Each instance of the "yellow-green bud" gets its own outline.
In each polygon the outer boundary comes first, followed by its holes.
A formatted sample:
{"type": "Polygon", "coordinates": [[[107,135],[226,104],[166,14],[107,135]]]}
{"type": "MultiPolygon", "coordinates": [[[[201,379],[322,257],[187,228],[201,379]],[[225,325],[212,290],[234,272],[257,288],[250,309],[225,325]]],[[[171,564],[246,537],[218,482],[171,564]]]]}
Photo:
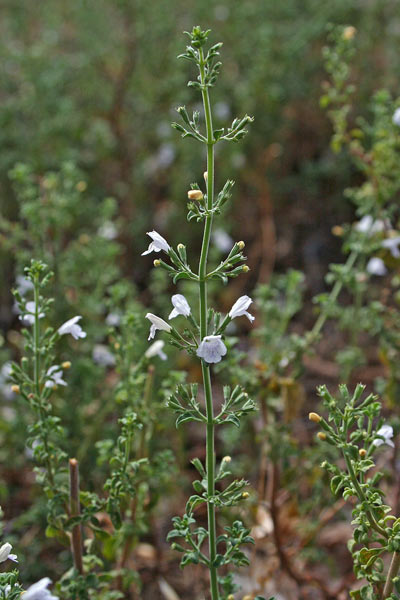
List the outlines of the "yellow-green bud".
{"type": "Polygon", "coordinates": [[[333,227],[332,228],[332,234],[338,237],[342,237],[344,233],[344,228],[341,226],[337,225],[333,227]]]}
{"type": "Polygon", "coordinates": [[[229,594],[227,598],[227,600],[234,600],[234,598],[233,594],[229,594]]]}
{"type": "Polygon", "coordinates": [[[61,365],[64,370],[67,370],[71,368],[71,363],[70,361],[66,361],[61,364],[61,365]]]}
{"type": "Polygon", "coordinates": [[[245,248],[245,243],[244,241],[240,241],[236,243],[238,244],[237,245],[240,250],[243,250],[244,246],[245,248]]]}
{"type": "Polygon", "coordinates": [[[354,26],[349,26],[345,28],[342,35],[343,35],[343,39],[348,40],[352,39],[355,35],[357,30],[356,29],[354,26]]]}
{"type": "Polygon", "coordinates": [[[327,436],[326,435],[324,432],[319,432],[318,431],[317,436],[321,441],[325,441],[327,436]]]}
{"type": "Polygon", "coordinates": [[[87,183],[84,181],[79,181],[76,185],[76,187],[77,191],[81,192],[85,191],[87,187],[87,183]]]}
{"type": "Polygon", "coordinates": [[[197,190],[195,189],[193,190],[189,190],[188,193],[188,199],[190,200],[194,200],[199,201],[203,199],[203,194],[201,190],[197,190]]]}
{"type": "Polygon", "coordinates": [[[242,498],[245,499],[247,499],[249,497],[249,493],[247,492],[243,492],[242,494],[242,498]]]}
{"type": "Polygon", "coordinates": [[[246,273],[249,272],[250,268],[246,265],[243,265],[242,267],[242,271],[246,273]]]}
{"type": "Polygon", "coordinates": [[[183,249],[185,248],[184,244],[180,243],[179,243],[177,247],[178,251],[179,249],[183,249]]]}
{"type": "Polygon", "coordinates": [[[13,393],[18,394],[20,393],[20,386],[16,384],[15,384],[11,386],[11,389],[13,393]]]}
{"type": "Polygon", "coordinates": [[[361,448],[359,451],[359,455],[362,459],[363,458],[367,455],[367,451],[365,449],[361,448]]]}
{"type": "Polygon", "coordinates": [[[159,267],[161,265],[161,261],[159,259],[155,259],[153,262],[154,267],[159,267]]]}
{"type": "Polygon", "coordinates": [[[319,423],[322,419],[322,417],[316,413],[314,412],[310,412],[309,415],[309,420],[315,422],[315,423],[319,423]]]}

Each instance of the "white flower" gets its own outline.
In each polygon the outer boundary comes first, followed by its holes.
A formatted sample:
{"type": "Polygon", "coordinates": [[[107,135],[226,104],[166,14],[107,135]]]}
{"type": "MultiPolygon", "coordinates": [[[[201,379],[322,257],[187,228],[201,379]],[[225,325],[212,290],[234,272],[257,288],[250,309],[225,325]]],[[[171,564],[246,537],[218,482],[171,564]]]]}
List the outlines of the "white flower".
{"type": "Polygon", "coordinates": [[[365,215],[360,221],[356,223],[354,227],[356,231],[372,235],[380,232],[385,229],[385,225],[384,221],[380,220],[374,220],[371,215],[365,215]]]}
{"type": "Polygon", "coordinates": [[[159,356],[162,360],[166,360],[167,359],[167,355],[163,352],[162,348],[164,347],[164,341],[160,340],[157,340],[149,347],[145,353],[145,357],[149,359],[155,356],[159,356]]]}
{"type": "Polygon", "coordinates": [[[16,278],[17,289],[21,296],[22,296],[28,291],[33,290],[34,286],[33,283],[22,275],[18,275],[16,278]]]}
{"type": "Polygon", "coordinates": [[[67,386],[67,384],[62,378],[63,374],[63,370],[57,365],[55,365],[50,367],[47,371],[46,375],[48,378],[45,383],[45,388],[52,388],[58,385],[67,386]]]}
{"type": "Polygon", "coordinates": [[[117,313],[112,313],[112,312],[108,314],[105,320],[107,325],[114,327],[119,326],[121,322],[121,316],[117,313]]]}
{"type": "MultiPolygon", "coordinates": [[[[34,301],[30,301],[26,303],[25,308],[24,314],[19,317],[21,321],[25,324],[33,325],[35,321],[35,314],[36,306],[34,301]]],[[[40,311],[38,316],[40,320],[42,318],[46,315],[42,312],[41,313],[40,311]]]]}
{"type": "Polygon", "coordinates": [[[118,234],[118,231],[115,225],[112,221],[105,221],[100,227],[97,232],[99,236],[105,238],[103,239],[112,240],[116,238],[118,234]]]}
{"type": "Polygon", "coordinates": [[[52,595],[50,591],[47,588],[52,581],[47,577],[45,577],[29,587],[26,591],[22,596],[24,600],[59,600],[59,598],[52,595]]]}
{"type": "Polygon", "coordinates": [[[11,554],[12,546],[10,543],[4,543],[0,548],[0,562],[4,562],[8,559],[14,561],[14,562],[18,562],[17,557],[15,554],[11,554]]]}
{"type": "Polygon", "coordinates": [[[227,351],[225,344],[221,341],[221,335],[212,335],[204,337],[197,350],[197,356],[204,359],[207,363],[216,363],[220,362],[221,358],[226,355],[227,351]]]}
{"type": "Polygon", "coordinates": [[[393,123],[398,126],[400,126],[400,108],[397,108],[394,113],[392,119],[393,123]]]}
{"type": "Polygon", "coordinates": [[[394,258],[399,258],[400,256],[400,252],[398,247],[400,243],[400,236],[396,236],[398,237],[388,238],[382,241],[381,246],[386,249],[389,249],[391,253],[394,258]]]}
{"type": "Polygon", "coordinates": [[[180,315],[187,317],[190,315],[191,311],[190,307],[185,297],[181,294],[176,294],[172,296],[171,301],[174,307],[170,314],[168,318],[170,320],[180,315]]]}
{"type": "Polygon", "coordinates": [[[142,256],[149,254],[154,251],[155,252],[165,251],[164,252],[168,253],[170,247],[166,240],[159,234],[154,230],[151,232],[147,232],[147,234],[153,241],[149,245],[148,250],[142,253],[142,256]]]}
{"type": "Polygon", "coordinates": [[[393,428],[389,425],[384,425],[377,431],[377,435],[381,436],[383,439],[378,438],[373,441],[373,445],[378,446],[376,447],[383,445],[381,444],[386,444],[394,448],[394,444],[391,438],[393,437],[393,428]]]}
{"type": "Polygon", "coordinates": [[[367,264],[366,269],[369,274],[373,275],[382,276],[386,274],[387,272],[384,262],[381,258],[377,257],[372,257],[367,264]]]}
{"type": "Polygon", "coordinates": [[[100,344],[96,344],[93,349],[93,354],[92,354],[94,362],[103,366],[108,367],[114,366],[116,362],[114,355],[108,350],[107,346],[100,344]]]}
{"type": "Polygon", "coordinates": [[[161,318],[151,313],[148,313],[144,316],[151,322],[151,326],[148,339],[149,340],[154,338],[156,330],[160,330],[170,332],[172,328],[170,325],[161,318]]]}
{"type": "Polygon", "coordinates": [[[233,247],[234,243],[233,239],[222,229],[217,229],[212,233],[213,240],[217,248],[222,252],[227,252],[233,247]]]}
{"type": "Polygon", "coordinates": [[[12,368],[12,364],[9,360],[8,362],[4,363],[0,369],[0,390],[6,400],[10,400],[14,397],[14,393],[11,389],[10,383],[11,377],[12,368]]]}
{"type": "Polygon", "coordinates": [[[76,316],[66,322],[58,329],[59,335],[70,334],[77,340],[80,338],[85,338],[87,334],[82,330],[81,326],[76,323],[83,317],[79,316],[76,316]]]}
{"type": "Polygon", "coordinates": [[[246,316],[250,322],[254,321],[255,317],[248,312],[247,310],[253,301],[249,296],[245,295],[239,298],[234,304],[229,312],[229,316],[233,319],[240,316],[246,316]]]}

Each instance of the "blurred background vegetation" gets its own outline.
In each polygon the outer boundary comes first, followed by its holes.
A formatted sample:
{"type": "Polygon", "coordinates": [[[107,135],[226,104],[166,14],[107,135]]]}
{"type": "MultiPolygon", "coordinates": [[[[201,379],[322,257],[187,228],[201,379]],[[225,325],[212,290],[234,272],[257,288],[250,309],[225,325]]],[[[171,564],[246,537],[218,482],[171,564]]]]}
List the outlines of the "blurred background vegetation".
{"type": "MultiPolygon", "coordinates": [[[[199,163],[197,146],[180,139],[170,126],[177,106],[194,102],[191,90],[185,88],[188,70],[174,59],[182,48],[182,32],[198,22],[213,29],[213,39],[224,41],[223,76],[213,94],[218,122],[224,123],[237,113],[254,114],[255,126],[241,145],[226,146],[217,159],[220,186],[228,175],[237,180],[234,198],[234,217],[229,233],[246,241],[253,273],[251,282],[267,280],[275,261],[281,269],[289,265],[313,270],[320,259],[327,259],[326,234],[346,209],[342,192],[352,179],[352,167],[345,155],[338,160],[329,149],[330,125],[319,104],[324,74],[321,58],[328,23],[352,23],[358,30],[354,76],[359,84],[357,102],[360,112],[367,113],[372,92],[381,87],[396,89],[400,67],[397,59],[400,35],[400,19],[397,1],[385,0],[319,2],[315,0],[276,2],[271,1],[209,2],[194,3],[160,0],[155,3],[129,0],[68,2],[2,2],[1,36],[0,189],[3,214],[17,220],[19,206],[8,174],[17,161],[29,164],[35,174],[58,169],[64,161],[71,161],[83,170],[88,186],[87,211],[94,216],[105,195],[117,200],[122,248],[120,259],[123,272],[142,286],[147,275],[147,264],[136,259],[143,246],[143,231],[158,227],[173,241],[184,219],[185,191],[191,181],[201,178],[205,163],[199,163]]],[[[3,266],[10,281],[10,254],[2,257],[3,266]]],[[[2,287],[2,307],[9,305],[7,286],[2,287]]],[[[2,321],[5,325],[9,316],[3,307],[2,321]]],[[[318,275],[312,281],[318,287],[318,275]]]]}
{"type": "MultiPolygon", "coordinates": [[[[212,41],[223,41],[221,78],[212,93],[217,126],[247,112],[256,118],[250,134],[240,144],[223,146],[217,157],[217,188],[229,177],[235,180],[231,218],[222,220],[227,232],[234,240],[244,239],[251,269],[249,276],[235,281],[219,301],[224,311],[239,294],[269,281],[273,270],[283,272],[293,267],[305,271],[305,298],[324,290],[324,277],[328,263],[340,257],[340,242],[331,235],[332,225],[353,220],[354,210],[342,191],[362,180],[345,150],[336,156],[330,148],[331,125],[320,103],[325,76],[321,51],[326,42],[328,23],[351,24],[358,30],[352,76],[356,89],[354,101],[358,115],[369,117],[373,92],[384,87],[397,96],[399,89],[400,14],[397,0],[302,0],[261,0],[184,2],[180,0],[85,0],[68,3],[44,0],[40,2],[3,0],[0,24],[0,262],[4,280],[0,292],[1,358],[17,358],[23,348],[10,288],[31,256],[45,260],[55,273],[52,291],[56,301],[53,309],[59,323],[73,314],[82,314],[88,334],[60,407],[72,451],[78,451],[88,418],[102,408],[107,416],[107,397],[113,398],[114,373],[108,373],[105,386],[99,382],[108,365],[92,363],[93,344],[115,342],[114,336],[107,338],[110,313],[140,310],[138,300],[157,309],[170,304],[158,294],[168,286],[163,272],[152,273],[149,284],[150,260],[138,258],[149,242],[143,232],[156,229],[172,244],[190,242],[190,252],[196,257],[200,244],[200,227],[185,224],[186,191],[192,181],[201,182],[206,160],[199,161],[199,147],[182,139],[170,126],[180,104],[197,107],[198,97],[187,87],[188,65],[175,60],[184,45],[182,33],[196,24],[212,29],[212,41]]],[[[0,499],[8,517],[16,519],[20,508],[32,507],[32,499],[20,494],[23,479],[31,469],[17,473],[24,460],[24,430],[27,417],[20,406],[17,429],[9,424],[14,420],[4,412],[0,456],[4,465],[10,460],[10,447],[20,457],[4,468],[0,499]]],[[[31,523],[46,523],[45,508],[38,503],[24,516],[13,522],[13,531],[32,532],[31,523]]],[[[25,578],[41,575],[35,562],[44,548],[30,548],[29,537],[23,543],[29,556],[25,578]]],[[[83,471],[89,477],[97,433],[95,427],[86,439],[83,471]]],[[[301,456],[312,479],[319,456],[312,458],[301,456]]],[[[174,450],[180,465],[186,464],[182,439],[174,450]]],[[[137,357],[148,347],[142,322],[142,345],[134,348],[137,357]]],[[[188,454],[196,454],[198,441],[193,438],[188,454]]],[[[189,368],[184,358],[178,357],[177,367],[189,368]]],[[[163,525],[157,535],[162,540],[169,525],[163,525]]],[[[234,436],[225,440],[233,449],[238,440],[234,436]]],[[[49,557],[45,574],[53,567],[49,557]]],[[[294,286],[303,287],[303,283],[295,279],[294,286]]],[[[316,494],[325,494],[317,485],[316,494]]]]}

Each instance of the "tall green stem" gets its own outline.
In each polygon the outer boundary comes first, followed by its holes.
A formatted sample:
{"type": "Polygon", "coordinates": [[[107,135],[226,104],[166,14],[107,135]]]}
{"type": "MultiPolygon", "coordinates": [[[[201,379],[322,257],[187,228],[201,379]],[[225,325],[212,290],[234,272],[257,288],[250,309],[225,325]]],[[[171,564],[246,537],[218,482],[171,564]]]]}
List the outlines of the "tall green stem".
{"type": "Polygon", "coordinates": [[[35,305],[34,314],[34,378],[36,398],[39,405],[40,418],[42,423],[41,430],[46,456],[46,463],[49,482],[51,487],[54,487],[54,479],[50,456],[45,420],[46,420],[46,413],[42,403],[40,387],[40,326],[39,321],[40,317],[39,296],[39,275],[36,273],[34,284],[34,301],[35,305]]]}
{"type": "MultiPolygon", "coordinates": [[[[310,337],[313,342],[318,336],[328,317],[327,311],[323,309],[320,314],[311,331],[310,337]]],[[[329,296],[329,303],[335,302],[339,295],[342,289],[343,285],[343,281],[337,280],[329,296]]],[[[360,253],[353,251],[349,256],[346,262],[346,267],[349,271],[353,267],[360,253]]]]}
{"type": "MultiPolygon", "coordinates": [[[[214,420],[210,367],[202,360],[202,371],[207,415],[206,452],[207,491],[209,499],[215,495],[215,463],[214,420]]],[[[205,66],[203,52],[200,48],[200,68],[201,82],[203,86],[202,92],[207,134],[207,208],[210,212],[213,206],[214,190],[214,143],[210,102],[208,89],[205,85],[205,66]]],[[[200,336],[202,340],[207,334],[207,285],[206,281],[207,267],[207,261],[212,225],[212,214],[207,214],[205,221],[201,253],[199,264],[199,288],[200,320],[200,336]]],[[[217,570],[214,564],[216,556],[216,523],[215,506],[212,501],[207,501],[208,517],[210,572],[210,587],[212,600],[219,600],[217,570]]]]}

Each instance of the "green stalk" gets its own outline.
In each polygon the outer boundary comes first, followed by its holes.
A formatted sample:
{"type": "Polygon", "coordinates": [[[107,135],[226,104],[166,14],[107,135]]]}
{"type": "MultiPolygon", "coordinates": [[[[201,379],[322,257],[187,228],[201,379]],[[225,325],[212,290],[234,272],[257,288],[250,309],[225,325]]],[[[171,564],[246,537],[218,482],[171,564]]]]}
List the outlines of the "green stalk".
{"type": "Polygon", "coordinates": [[[389,569],[382,596],[382,600],[386,600],[391,594],[393,590],[394,585],[393,580],[397,575],[400,568],[400,553],[396,552],[393,555],[391,563],[389,569]]]}
{"type": "MultiPolygon", "coordinates": [[[[351,460],[344,451],[343,453],[349,473],[351,479],[357,493],[359,499],[361,503],[366,503],[366,498],[358,480],[354,471],[353,467],[351,463],[351,460]]],[[[370,522],[370,526],[386,539],[387,539],[387,535],[386,531],[382,528],[376,520],[371,510],[365,510],[370,522]]]]}
{"type": "MultiPolygon", "coordinates": [[[[327,311],[322,310],[310,333],[311,341],[314,341],[318,336],[327,319],[327,311]]],[[[336,301],[342,289],[343,285],[342,281],[336,281],[336,282],[329,296],[329,301],[332,302],[336,301]]],[[[349,256],[346,262],[346,266],[349,270],[353,267],[360,253],[353,251],[349,256]]]]}
{"type": "Polygon", "coordinates": [[[40,419],[42,424],[41,431],[46,454],[46,462],[47,470],[50,486],[54,489],[54,480],[48,444],[47,432],[45,428],[46,413],[42,404],[40,388],[40,344],[39,303],[39,275],[36,273],[34,284],[34,300],[35,304],[34,323],[34,379],[36,396],[39,407],[40,419]]]}
{"type": "MultiPolygon", "coordinates": [[[[206,457],[207,493],[209,498],[215,495],[215,444],[213,402],[210,370],[210,366],[202,362],[202,372],[206,406],[207,423],[206,436],[206,457]]],[[[207,134],[207,209],[211,212],[214,196],[214,143],[210,102],[208,89],[205,85],[205,67],[203,51],[200,47],[200,64],[199,64],[202,87],[202,92],[207,134]]],[[[207,269],[207,261],[212,225],[212,214],[207,214],[205,221],[202,245],[199,266],[199,274],[200,335],[201,341],[207,334],[207,285],[206,281],[207,269]]],[[[219,600],[217,570],[214,564],[217,552],[216,545],[216,523],[215,506],[209,500],[207,504],[208,515],[210,588],[212,600],[219,600]]]]}

